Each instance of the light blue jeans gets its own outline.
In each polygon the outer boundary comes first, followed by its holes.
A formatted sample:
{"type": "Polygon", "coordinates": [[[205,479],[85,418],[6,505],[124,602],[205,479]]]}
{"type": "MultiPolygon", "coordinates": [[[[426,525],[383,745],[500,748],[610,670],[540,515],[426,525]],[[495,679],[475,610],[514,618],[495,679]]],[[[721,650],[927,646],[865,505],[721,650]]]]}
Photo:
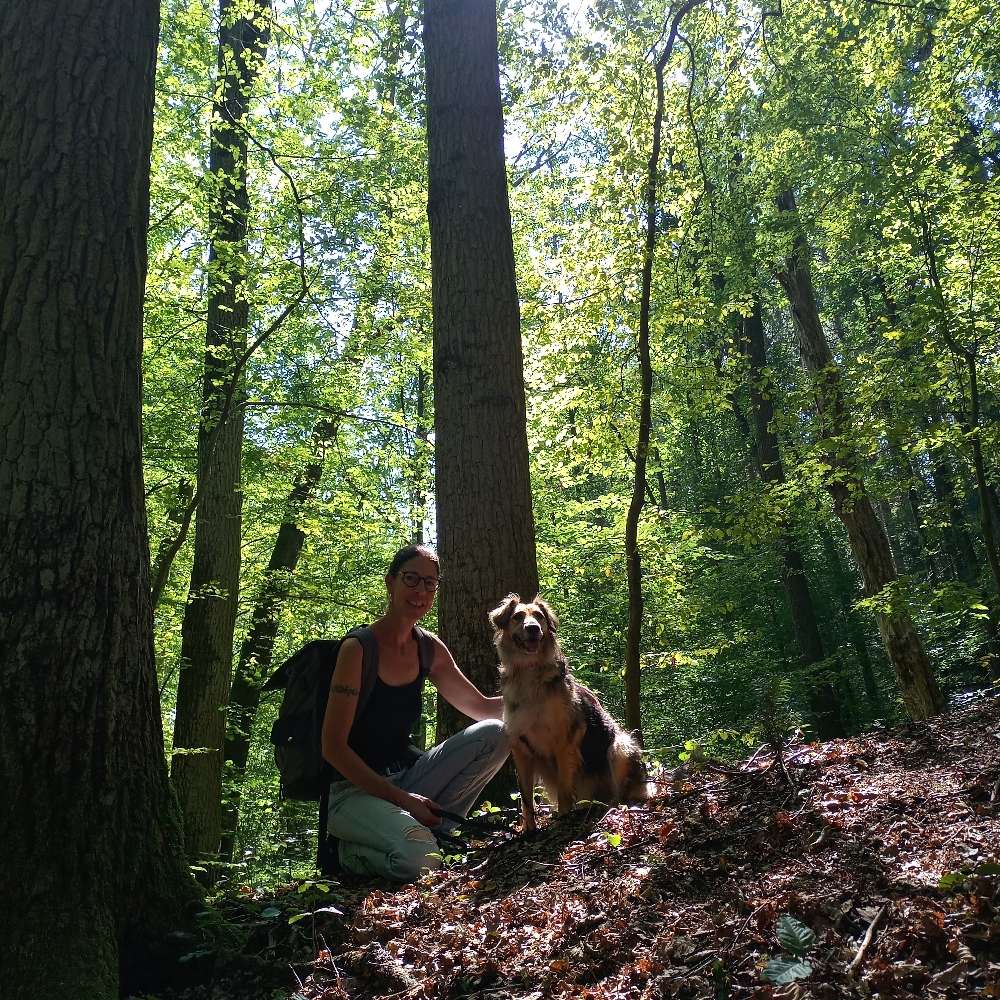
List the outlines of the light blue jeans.
{"type": "MultiPolygon", "coordinates": [[[[432,830],[392,803],[366,793],[345,779],[331,783],[327,829],[339,842],[339,857],[342,868],[356,874],[379,876],[405,882],[416,880],[424,870],[437,868],[441,865],[440,851],[432,830]]],[[[502,721],[487,719],[474,724],[433,748],[407,769],[388,775],[388,779],[402,789],[428,797],[445,810],[464,816],[476,802],[486,784],[499,770],[509,754],[509,745],[502,721]]],[[[449,832],[456,824],[442,821],[441,832],[449,832]]]]}

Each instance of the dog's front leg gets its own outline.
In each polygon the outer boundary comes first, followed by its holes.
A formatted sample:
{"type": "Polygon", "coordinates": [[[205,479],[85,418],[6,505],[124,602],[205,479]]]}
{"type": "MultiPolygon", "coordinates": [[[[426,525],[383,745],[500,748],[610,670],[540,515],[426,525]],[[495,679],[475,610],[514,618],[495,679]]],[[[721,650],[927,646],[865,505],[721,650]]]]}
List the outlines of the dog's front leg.
{"type": "Polygon", "coordinates": [[[533,754],[516,740],[512,743],[511,752],[517,775],[522,807],[523,833],[528,834],[535,832],[536,828],[536,821],[534,803],[535,763],[533,754]]]}
{"type": "Polygon", "coordinates": [[[560,817],[572,811],[576,801],[575,790],[577,776],[580,765],[580,756],[574,741],[569,741],[556,756],[557,784],[556,790],[557,796],[557,810],[560,817]]]}

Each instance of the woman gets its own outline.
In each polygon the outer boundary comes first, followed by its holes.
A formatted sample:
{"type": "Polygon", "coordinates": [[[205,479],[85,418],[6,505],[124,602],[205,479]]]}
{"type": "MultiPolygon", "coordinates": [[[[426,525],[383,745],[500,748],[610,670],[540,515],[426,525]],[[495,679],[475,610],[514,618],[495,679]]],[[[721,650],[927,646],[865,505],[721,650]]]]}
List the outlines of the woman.
{"type": "Polygon", "coordinates": [[[329,797],[328,830],[339,842],[340,865],[350,872],[414,881],[423,870],[440,866],[439,848],[431,830],[441,827],[440,810],[465,815],[509,754],[507,739],[501,722],[502,698],[484,696],[459,669],[447,648],[437,637],[415,626],[432,607],[439,580],[439,561],[432,548],[410,544],[396,553],[387,571],[388,609],[370,628],[375,640],[367,643],[370,655],[377,651],[377,677],[373,690],[359,715],[357,708],[362,685],[363,644],[350,636],[340,646],[323,724],[323,755],[336,772],[329,797]],[[425,674],[448,703],[478,722],[416,759],[408,750],[409,736],[421,713],[423,678],[425,674]]]}

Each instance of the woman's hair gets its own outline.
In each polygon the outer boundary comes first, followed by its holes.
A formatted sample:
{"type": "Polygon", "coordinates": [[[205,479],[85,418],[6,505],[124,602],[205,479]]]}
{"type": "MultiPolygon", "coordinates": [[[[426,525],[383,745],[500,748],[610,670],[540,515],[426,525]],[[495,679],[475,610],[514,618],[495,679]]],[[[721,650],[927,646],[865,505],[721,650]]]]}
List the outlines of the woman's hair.
{"type": "Polygon", "coordinates": [[[439,559],[433,548],[422,544],[410,544],[399,549],[393,557],[387,570],[387,576],[395,577],[406,562],[418,556],[423,556],[431,560],[440,568],[439,559]]]}

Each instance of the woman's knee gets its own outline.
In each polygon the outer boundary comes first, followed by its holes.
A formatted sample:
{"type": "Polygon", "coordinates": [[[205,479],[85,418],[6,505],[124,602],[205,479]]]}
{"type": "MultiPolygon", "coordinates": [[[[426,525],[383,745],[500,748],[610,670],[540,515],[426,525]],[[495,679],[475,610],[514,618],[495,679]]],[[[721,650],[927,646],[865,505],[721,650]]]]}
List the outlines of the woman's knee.
{"type": "Polygon", "coordinates": [[[406,828],[388,855],[389,872],[391,877],[407,882],[416,881],[424,871],[438,869],[441,864],[440,850],[432,832],[429,828],[416,822],[414,826],[406,828]]]}
{"type": "Polygon", "coordinates": [[[502,720],[490,718],[476,723],[467,730],[470,736],[473,734],[481,740],[484,747],[497,756],[504,757],[509,753],[509,739],[502,720]]]}

